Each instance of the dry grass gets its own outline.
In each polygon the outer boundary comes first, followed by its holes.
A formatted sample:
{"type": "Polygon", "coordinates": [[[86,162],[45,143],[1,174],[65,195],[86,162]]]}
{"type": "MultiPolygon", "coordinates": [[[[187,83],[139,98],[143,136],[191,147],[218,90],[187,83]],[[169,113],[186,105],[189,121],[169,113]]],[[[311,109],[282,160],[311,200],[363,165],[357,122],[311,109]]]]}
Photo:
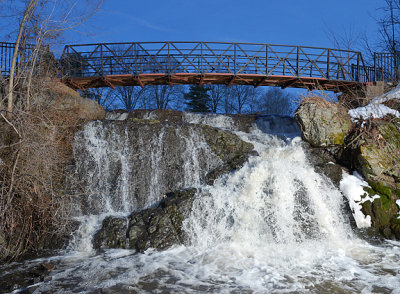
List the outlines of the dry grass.
{"type": "Polygon", "coordinates": [[[32,102],[33,107],[29,111],[16,110],[7,121],[5,117],[0,117],[0,249],[0,256],[9,260],[13,260],[26,253],[38,250],[51,240],[57,240],[68,231],[68,217],[73,196],[66,193],[65,184],[66,169],[71,164],[72,150],[71,142],[74,134],[80,122],[76,117],[50,108],[48,103],[43,103],[43,101],[52,97],[37,96],[32,102]]]}

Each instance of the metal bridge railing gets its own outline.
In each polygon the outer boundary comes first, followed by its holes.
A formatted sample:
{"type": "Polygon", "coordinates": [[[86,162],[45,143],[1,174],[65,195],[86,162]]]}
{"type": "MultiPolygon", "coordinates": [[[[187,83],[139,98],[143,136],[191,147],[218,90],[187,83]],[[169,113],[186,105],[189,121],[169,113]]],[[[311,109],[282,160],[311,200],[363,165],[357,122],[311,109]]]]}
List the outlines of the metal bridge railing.
{"type": "Polygon", "coordinates": [[[375,68],[374,72],[375,76],[374,75],[374,80],[379,81],[392,82],[396,82],[400,80],[400,51],[395,53],[374,53],[374,62],[375,68]]]}
{"type": "MultiPolygon", "coordinates": [[[[15,43],[4,42],[0,42],[0,75],[5,76],[9,76],[10,72],[13,55],[14,53],[15,43]]],[[[26,44],[21,46],[17,59],[16,66],[17,64],[17,73],[25,70],[28,65],[34,50],[35,46],[31,44],[26,44]]]]}
{"type": "Polygon", "coordinates": [[[193,73],[202,74],[209,73],[254,74],[267,76],[274,75],[280,75],[302,77],[308,77],[359,82],[369,82],[371,78],[360,52],[334,49],[298,46],[263,44],[203,42],[135,42],[133,43],[113,43],[70,45],[66,46],[60,60],[60,65],[63,77],[90,77],[129,74],[136,75],[148,73],[162,73],[166,74],[185,73],[193,73]]]}
{"type": "MultiPolygon", "coordinates": [[[[163,73],[168,75],[178,73],[194,73],[202,75],[208,73],[227,73],[235,75],[245,74],[289,76],[319,78],[330,80],[340,80],[361,83],[376,81],[394,82],[400,80],[400,53],[375,53],[373,66],[366,66],[361,52],[345,50],[302,46],[244,43],[192,42],[135,42],[131,43],[111,43],[72,45],[65,46],[64,51],[58,62],[59,72],[60,77],[72,78],[83,77],[101,77],[109,75],[121,75],[125,74],[136,75],[148,73],[163,73]]],[[[0,42],[0,75],[5,76],[9,75],[15,43],[0,42]]],[[[28,44],[21,49],[17,61],[17,69],[20,74],[28,67],[35,46],[28,44]]]]}

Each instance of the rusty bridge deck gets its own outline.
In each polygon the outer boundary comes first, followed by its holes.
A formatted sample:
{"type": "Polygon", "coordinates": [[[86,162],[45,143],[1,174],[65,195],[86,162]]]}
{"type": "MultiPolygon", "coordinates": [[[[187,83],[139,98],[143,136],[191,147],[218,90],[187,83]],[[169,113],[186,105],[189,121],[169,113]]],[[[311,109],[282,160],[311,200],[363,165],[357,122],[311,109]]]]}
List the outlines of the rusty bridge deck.
{"type": "Polygon", "coordinates": [[[185,84],[215,84],[238,85],[269,86],[312,88],[321,88],[331,90],[338,90],[344,87],[355,87],[361,82],[369,82],[369,76],[361,52],[321,48],[297,46],[262,44],[235,43],[199,42],[135,42],[127,43],[72,45],[66,46],[61,59],[62,79],[68,85],[78,89],[83,89],[95,87],[140,86],[166,84],[170,85],[185,84]]]}
{"type": "Polygon", "coordinates": [[[383,72],[383,67],[376,60],[374,66],[367,66],[361,53],[356,51],[300,46],[247,43],[189,42],[133,42],[131,43],[110,43],[71,45],[66,45],[59,61],[59,78],[66,84],[76,89],[84,89],[100,87],[139,86],[153,85],[210,84],[268,86],[291,87],[339,91],[345,88],[355,88],[369,82],[380,80],[387,77],[383,72]]]}

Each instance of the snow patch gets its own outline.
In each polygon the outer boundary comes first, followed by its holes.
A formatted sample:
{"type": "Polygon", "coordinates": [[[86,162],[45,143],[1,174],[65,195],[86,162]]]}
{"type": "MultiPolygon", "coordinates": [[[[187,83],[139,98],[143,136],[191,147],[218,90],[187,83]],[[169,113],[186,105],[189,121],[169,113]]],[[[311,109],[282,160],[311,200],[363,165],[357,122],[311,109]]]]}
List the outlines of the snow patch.
{"type": "Polygon", "coordinates": [[[393,99],[400,99],[400,83],[397,87],[386,93],[377,97],[373,98],[372,103],[376,103],[380,104],[393,99]]]}
{"type": "Polygon", "coordinates": [[[382,103],[395,99],[400,99],[400,83],[396,88],[382,95],[376,97],[372,99],[372,100],[368,105],[349,110],[348,112],[354,122],[355,122],[361,119],[376,118],[383,118],[386,114],[391,114],[397,117],[400,117],[400,112],[383,105],[382,103]]]}
{"type": "MultiPolygon", "coordinates": [[[[400,198],[399,200],[396,200],[396,203],[400,210],[400,198]]],[[[398,213],[398,217],[396,218],[400,219],[400,211],[398,213]]]]}
{"type": "Polygon", "coordinates": [[[371,102],[371,103],[363,107],[361,107],[349,110],[348,112],[354,122],[358,121],[359,119],[378,118],[383,118],[386,114],[391,114],[397,117],[400,117],[400,113],[397,111],[386,106],[382,104],[371,102]]]}
{"type": "Polygon", "coordinates": [[[343,176],[340,185],[340,189],[345,196],[348,200],[351,209],[358,228],[371,227],[371,217],[368,215],[364,215],[360,208],[362,208],[361,204],[367,201],[372,201],[373,203],[374,199],[381,197],[377,195],[371,196],[362,188],[369,187],[368,183],[364,181],[358,173],[354,171],[354,175],[350,175],[343,171],[343,176]],[[366,194],[364,198],[361,197],[366,194]]]}

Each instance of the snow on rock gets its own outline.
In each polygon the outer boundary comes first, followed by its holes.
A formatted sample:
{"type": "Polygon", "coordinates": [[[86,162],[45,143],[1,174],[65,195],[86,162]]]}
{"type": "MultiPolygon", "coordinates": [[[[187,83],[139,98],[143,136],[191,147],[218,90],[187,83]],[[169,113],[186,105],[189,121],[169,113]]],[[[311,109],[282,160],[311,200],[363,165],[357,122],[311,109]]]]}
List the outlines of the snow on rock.
{"type": "Polygon", "coordinates": [[[376,103],[380,104],[393,99],[400,99],[400,84],[395,88],[388,92],[376,97],[372,99],[372,103],[376,103]]]}
{"type": "Polygon", "coordinates": [[[356,121],[360,119],[375,118],[383,118],[386,114],[391,114],[397,117],[400,117],[400,113],[399,112],[388,107],[382,104],[376,103],[371,102],[371,103],[363,107],[361,107],[349,110],[348,112],[352,119],[352,121],[356,121]]]}
{"type": "MultiPolygon", "coordinates": [[[[396,203],[399,208],[400,208],[400,199],[395,201],[397,202],[396,203]]],[[[397,214],[399,214],[397,218],[400,219],[400,210],[399,213],[397,214]]]]}
{"type": "Polygon", "coordinates": [[[358,173],[354,172],[354,175],[350,175],[343,171],[343,176],[340,185],[340,189],[345,196],[348,200],[351,209],[358,228],[371,227],[371,217],[368,215],[365,216],[361,210],[362,206],[360,205],[368,200],[372,202],[375,199],[380,197],[377,195],[371,196],[362,188],[369,187],[368,183],[364,181],[358,173]],[[365,193],[366,197],[362,198],[362,197],[365,193]]]}
{"type": "Polygon", "coordinates": [[[383,118],[386,114],[391,114],[397,117],[400,117],[400,112],[383,105],[382,103],[395,99],[400,99],[400,83],[396,88],[382,95],[376,97],[372,99],[372,100],[368,105],[349,110],[348,112],[352,119],[352,121],[356,121],[360,119],[377,118],[383,118]]]}

